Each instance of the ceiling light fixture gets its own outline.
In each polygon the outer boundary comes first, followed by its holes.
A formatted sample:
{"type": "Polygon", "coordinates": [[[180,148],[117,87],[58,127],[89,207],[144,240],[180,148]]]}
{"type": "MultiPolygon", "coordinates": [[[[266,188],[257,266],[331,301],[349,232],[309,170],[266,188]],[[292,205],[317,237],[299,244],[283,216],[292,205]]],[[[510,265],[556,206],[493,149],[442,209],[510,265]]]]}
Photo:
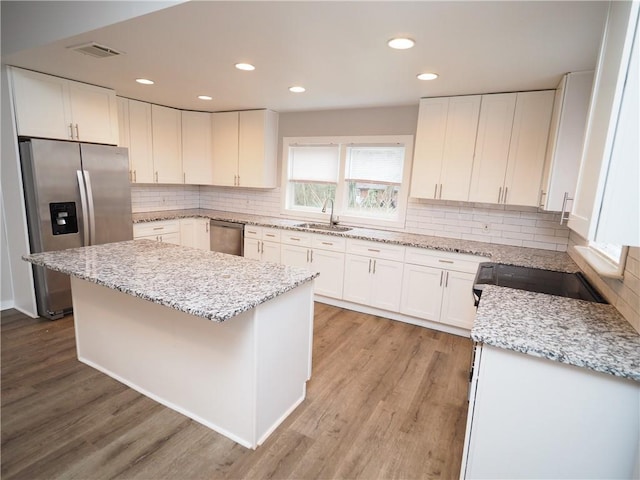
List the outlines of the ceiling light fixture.
{"type": "Polygon", "coordinates": [[[255,66],[252,65],[247,63],[239,63],[235,64],[235,66],[237,69],[247,71],[251,71],[255,70],[255,66]]]}
{"type": "Polygon", "coordinates": [[[420,73],[422,74],[418,74],[417,77],[420,80],[433,80],[439,77],[439,75],[434,73],[420,73]]]}
{"type": "Polygon", "coordinates": [[[207,100],[208,101],[214,99],[210,96],[206,95],[200,95],[196,98],[203,100],[207,100]]]}
{"type": "Polygon", "coordinates": [[[295,93],[302,93],[306,91],[306,90],[304,87],[300,86],[291,86],[290,88],[289,86],[289,91],[295,93]]]}
{"type": "Polygon", "coordinates": [[[411,48],[415,45],[415,41],[410,38],[405,38],[399,37],[397,38],[392,38],[387,42],[388,46],[394,49],[402,50],[411,48]]]}
{"type": "Polygon", "coordinates": [[[141,84],[148,85],[153,85],[154,83],[153,81],[148,79],[142,78],[137,78],[136,81],[137,82],[141,84]]]}

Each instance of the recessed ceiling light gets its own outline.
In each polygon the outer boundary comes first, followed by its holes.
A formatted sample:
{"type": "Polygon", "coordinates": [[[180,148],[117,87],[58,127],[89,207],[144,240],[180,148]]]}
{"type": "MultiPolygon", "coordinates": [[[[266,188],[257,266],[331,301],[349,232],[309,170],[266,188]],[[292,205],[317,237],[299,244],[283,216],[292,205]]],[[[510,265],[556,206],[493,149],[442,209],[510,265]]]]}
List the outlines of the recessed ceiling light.
{"type": "Polygon", "coordinates": [[[393,38],[388,41],[388,46],[394,49],[398,49],[400,50],[412,48],[415,44],[415,40],[408,38],[402,38],[393,38]]]}
{"type": "Polygon", "coordinates": [[[294,93],[302,93],[306,91],[306,90],[304,87],[300,86],[291,86],[290,88],[289,86],[289,91],[290,91],[294,93]]]}
{"type": "Polygon", "coordinates": [[[147,79],[143,78],[139,78],[135,81],[141,84],[148,85],[150,85],[154,84],[154,81],[147,79]]]}
{"type": "Polygon", "coordinates": [[[200,95],[199,94],[198,99],[204,100],[208,100],[207,101],[214,99],[210,96],[206,95],[200,95]]]}
{"type": "Polygon", "coordinates": [[[438,78],[438,74],[432,73],[422,73],[416,76],[420,80],[433,80],[437,78],[438,78]]]}
{"type": "Polygon", "coordinates": [[[240,70],[251,71],[255,70],[255,66],[252,65],[247,63],[238,63],[234,65],[236,66],[235,67],[240,70]]]}

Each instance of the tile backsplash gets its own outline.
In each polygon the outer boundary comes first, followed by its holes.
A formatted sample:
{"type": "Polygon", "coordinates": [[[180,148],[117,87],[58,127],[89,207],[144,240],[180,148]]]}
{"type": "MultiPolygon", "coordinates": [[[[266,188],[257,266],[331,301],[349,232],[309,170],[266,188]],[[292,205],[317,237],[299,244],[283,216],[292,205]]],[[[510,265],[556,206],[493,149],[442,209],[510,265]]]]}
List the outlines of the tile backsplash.
{"type": "MultiPolygon", "coordinates": [[[[560,251],[566,251],[569,241],[569,228],[559,224],[559,213],[539,212],[536,208],[416,199],[410,199],[407,211],[405,228],[399,230],[413,233],[481,241],[492,243],[560,251]]],[[[148,211],[199,208],[211,209],[278,217],[280,213],[280,189],[257,190],[207,186],[177,185],[133,185],[132,190],[132,208],[135,213],[148,211]]]]}

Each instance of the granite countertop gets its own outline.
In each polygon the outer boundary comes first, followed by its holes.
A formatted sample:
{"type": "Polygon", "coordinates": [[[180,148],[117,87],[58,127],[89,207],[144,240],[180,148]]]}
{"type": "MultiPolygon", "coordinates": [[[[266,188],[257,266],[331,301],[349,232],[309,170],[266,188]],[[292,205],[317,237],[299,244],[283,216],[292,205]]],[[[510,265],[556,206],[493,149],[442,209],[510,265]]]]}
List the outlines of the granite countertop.
{"type": "Polygon", "coordinates": [[[471,335],[473,340],[493,346],[618,376],[640,382],[640,336],[612,305],[603,304],[495,286],[487,285],[483,291],[471,335]]]}
{"type": "Polygon", "coordinates": [[[315,278],[319,273],[300,268],[259,262],[241,257],[146,240],[133,240],[122,242],[28,255],[22,258],[32,263],[107,287],[112,289],[193,315],[220,322],[246,311],[315,278]]]}
{"type": "Polygon", "coordinates": [[[139,213],[133,214],[134,223],[195,217],[199,217],[236,222],[253,225],[300,231],[311,231],[324,234],[356,239],[367,240],[442,251],[477,255],[487,257],[487,261],[506,264],[572,273],[580,271],[577,265],[566,252],[560,252],[531,248],[500,245],[481,242],[382,230],[355,227],[347,232],[329,232],[322,230],[312,230],[295,226],[304,221],[239,213],[202,209],[188,209],[139,213]]]}

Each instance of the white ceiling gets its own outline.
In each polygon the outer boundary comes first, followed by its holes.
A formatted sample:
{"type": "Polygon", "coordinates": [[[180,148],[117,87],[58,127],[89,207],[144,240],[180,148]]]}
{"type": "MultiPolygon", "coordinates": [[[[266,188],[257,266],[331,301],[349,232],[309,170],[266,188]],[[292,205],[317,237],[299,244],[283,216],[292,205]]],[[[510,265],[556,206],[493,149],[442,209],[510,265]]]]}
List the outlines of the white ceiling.
{"type": "Polygon", "coordinates": [[[290,111],[417,104],[419,97],[484,93],[554,88],[564,72],[594,69],[608,2],[581,1],[555,2],[396,2],[291,2],[199,1],[184,3],[42,46],[4,56],[5,63],[116,89],[118,95],[185,109],[214,111],[269,108],[282,112],[290,111]],[[67,48],[90,40],[127,53],[117,57],[98,59],[71,51],[67,48]],[[385,46],[388,38],[406,34],[417,41],[412,50],[396,51],[385,46]],[[436,72],[441,76],[433,82],[420,82],[415,75],[424,71],[436,72]],[[252,73],[234,69],[236,62],[250,62],[257,67],[252,73]],[[290,94],[288,87],[297,84],[307,87],[306,94],[290,94]],[[142,86],[133,81],[140,76],[155,80],[154,86],[142,86]],[[209,103],[195,98],[202,93],[215,98],[209,103]]]}

